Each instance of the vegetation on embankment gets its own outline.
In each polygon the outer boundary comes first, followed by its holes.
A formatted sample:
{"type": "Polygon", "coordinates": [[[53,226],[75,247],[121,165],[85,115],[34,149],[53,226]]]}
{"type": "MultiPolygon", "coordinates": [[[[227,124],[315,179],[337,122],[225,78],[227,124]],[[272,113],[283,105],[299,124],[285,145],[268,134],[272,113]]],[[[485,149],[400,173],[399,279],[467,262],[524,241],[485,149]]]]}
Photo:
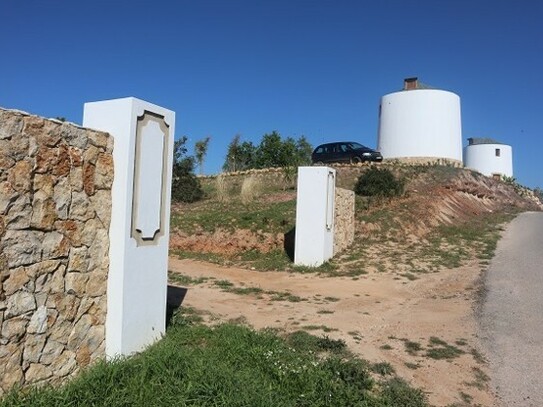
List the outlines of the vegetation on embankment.
{"type": "MultiPolygon", "coordinates": [[[[470,170],[440,165],[412,165],[382,164],[376,167],[387,171],[372,169],[371,165],[337,166],[338,185],[344,188],[367,190],[360,187],[360,175],[364,173],[381,175],[387,172],[394,174],[399,183],[393,189],[398,196],[356,196],[356,232],[354,245],[316,271],[336,275],[353,275],[387,271],[405,274],[437,271],[441,268],[458,267],[471,259],[480,259],[483,264],[491,257],[503,225],[522,210],[538,209],[534,202],[520,195],[518,187],[506,182],[485,177],[470,170]]],[[[284,250],[284,241],[295,226],[295,179],[286,178],[281,170],[267,170],[203,178],[201,182],[207,198],[195,204],[176,206],[172,212],[172,253],[184,257],[211,261],[226,265],[233,265],[260,270],[290,270],[307,272],[308,268],[296,268],[284,250]]]]}

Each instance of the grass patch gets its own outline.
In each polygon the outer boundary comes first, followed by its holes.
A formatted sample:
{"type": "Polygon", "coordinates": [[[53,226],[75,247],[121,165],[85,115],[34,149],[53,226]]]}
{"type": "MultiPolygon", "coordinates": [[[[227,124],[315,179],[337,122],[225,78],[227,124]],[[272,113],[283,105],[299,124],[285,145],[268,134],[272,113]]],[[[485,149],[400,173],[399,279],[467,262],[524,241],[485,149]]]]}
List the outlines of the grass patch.
{"type": "Polygon", "coordinates": [[[426,353],[426,356],[435,359],[439,360],[444,359],[450,360],[458,357],[465,353],[463,350],[455,346],[451,345],[444,341],[436,337],[430,337],[429,342],[429,348],[426,353]]]}
{"type": "Polygon", "coordinates": [[[47,386],[22,392],[13,390],[0,401],[1,407],[36,406],[106,406],[110,407],[131,406],[274,406],[410,406],[417,407],[428,406],[423,393],[394,378],[381,383],[372,378],[366,362],[343,353],[344,343],[324,338],[314,338],[305,334],[298,334],[282,339],[273,331],[254,331],[247,327],[233,324],[224,324],[213,327],[187,323],[183,318],[177,318],[179,323],[171,327],[163,339],[143,352],[130,358],[121,358],[108,362],[99,362],[63,386],[56,388],[47,386]]]}
{"type": "Polygon", "coordinates": [[[333,311],[324,309],[322,310],[317,311],[317,314],[332,314],[335,312],[333,311]]]}
{"type": "Polygon", "coordinates": [[[420,343],[412,341],[405,339],[403,339],[405,350],[406,348],[407,353],[411,355],[415,355],[424,348],[422,346],[420,343]]]}
{"type": "Polygon", "coordinates": [[[474,359],[477,363],[482,364],[486,363],[486,360],[482,354],[477,349],[473,348],[471,348],[470,351],[470,353],[474,359]]]}
{"type": "Polygon", "coordinates": [[[380,349],[385,350],[390,350],[394,348],[392,346],[388,344],[383,344],[385,345],[382,345],[381,344],[380,349]]]}
{"type": "Polygon", "coordinates": [[[182,274],[175,272],[168,271],[168,277],[170,282],[173,282],[184,286],[201,284],[207,282],[210,278],[204,277],[192,278],[192,277],[182,274]]]}
{"type": "Polygon", "coordinates": [[[266,233],[287,233],[295,224],[295,213],[296,201],[294,199],[284,202],[269,202],[261,201],[244,204],[239,200],[229,202],[213,201],[209,200],[183,206],[182,211],[173,211],[171,217],[171,224],[172,228],[188,234],[199,232],[214,232],[220,229],[231,231],[238,229],[247,229],[255,232],[260,231],[266,233]]]}
{"type": "Polygon", "coordinates": [[[335,328],[331,328],[324,325],[307,325],[300,327],[303,329],[311,331],[316,330],[321,330],[328,333],[329,332],[337,331],[339,330],[335,328]]]}
{"type": "Polygon", "coordinates": [[[414,370],[419,368],[420,366],[420,365],[416,363],[406,362],[403,364],[408,368],[414,370]]]}
{"type": "Polygon", "coordinates": [[[307,300],[303,298],[296,295],[294,295],[288,292],[268,291],[266,293],[271,295],[270,301],[279,301],[298,302],[305,301],[307,300]]]}
{"type": "Polygon", "coordinates": [[[487,386],[487,384],[490,380],[490,377],[479,368],[477,367],[472,368],[475,378],[475,380],[466,384],[470,385],[469,386],[475,387],[480,390],[484,390],[487,386]]]}
{"type": "Polygon", "coordinates": [[[381,376],[391,375],[395,374],[395,370],[391,364],[387,362],[380,362],[372,365],[371,366],[371,371],[378,374],[383,375],[381,376]]]}

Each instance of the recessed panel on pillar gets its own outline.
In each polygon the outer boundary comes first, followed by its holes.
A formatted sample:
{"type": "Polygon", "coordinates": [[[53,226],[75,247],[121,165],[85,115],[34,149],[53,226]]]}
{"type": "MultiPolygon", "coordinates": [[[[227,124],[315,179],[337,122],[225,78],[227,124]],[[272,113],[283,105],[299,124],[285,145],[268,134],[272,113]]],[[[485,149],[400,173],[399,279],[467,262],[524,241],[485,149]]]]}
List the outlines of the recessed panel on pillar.
{"type": "Polygon", "coordinates": [[[167,149],[169,133],[169,129],[163,117],[146,111],[137,121],[135,163],[133,208],[132,219],[132,235],[140,245],[145,244],[152,244],[161,235],[164,215],[164,182],[165,166],[167,158],[167,149]]]}

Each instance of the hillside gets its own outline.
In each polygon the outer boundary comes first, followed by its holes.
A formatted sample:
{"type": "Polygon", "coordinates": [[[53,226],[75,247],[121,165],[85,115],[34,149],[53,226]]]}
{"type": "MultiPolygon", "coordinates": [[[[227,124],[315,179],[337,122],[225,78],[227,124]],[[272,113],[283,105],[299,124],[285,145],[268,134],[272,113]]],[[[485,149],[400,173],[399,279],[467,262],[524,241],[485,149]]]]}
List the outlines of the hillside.
{"type": "MultiPolygon", "coordinates": [[[[284,234],[294,227],[295,209],[294,181],[285,182],[281,170],[230,175],[220,179],[203,178],[208,199],[202,202],[174,207],[172,214],[172,247],[170,263],[170,283],[187,288],[182,306],[210,325],[230,321],[249,325],[255,329],[270,328],[283,335],[304,331],[346,343],[348,350],[378,366],[376,376],[385,377],[392,372],[427,394],[430,403],[437,406],[496,405],[496,400],[488,387],[489,373],[476,331],[475,312],[479,299],[481,277],[487,268],[505,223],[522,210],[541,210],[539,205],[516,186],[484,177],[467,170],[443,166],[411,166],[389,165],[394,172],[407,180],[407,189],[404,197],[378,201],[357,197],[355,244],[315,271],[293,266],[283,249],[284,234]]],[[[352,188],[358,177],[368,166],[338,167],[338,186],[352,188]]]]}
{"type": "MultiPolygon", "coordinates": [[[[407,180],[405,197],[378,201],[357,197],[355,245],[330,263],[336,273],[346,273],[358,266],[357,257],[364,257],[364,267],[372,269],[372,252],[381,253],[391,245],[414,254],[426,265],[435,264],[436,251],[448,250],[453,241],[463,247],[475,238],[471,248],[485,250],[477,240],[477,233],[505,220],[515,213],[527,210],[540,210],[541,204],[524,190],[524,197],[519,194],[519,187],[486,177],[472,171],[448,166],[382,164],[381,168],[388,167],[398,176],[407,180]],[[430,250],[435,252],[423,255],[430,250]]],[[[234,174],[202,179],[207,198],[199,203],[173,206],[171,248],[183,257],[209,260],[225,264],[234,264],[248,268],[285,270],[293,268],[283,249],[284,237],[295,225],[295,180],[285,182],[282,170],[268,170],[234,174]]],[[[367,165],[353,166],[338,166],[338,186],[352,190],[359,175],[368,169],[367,165]]],[[[409,256],[402,256],[400,264],[408,270],[409,256]]]]}

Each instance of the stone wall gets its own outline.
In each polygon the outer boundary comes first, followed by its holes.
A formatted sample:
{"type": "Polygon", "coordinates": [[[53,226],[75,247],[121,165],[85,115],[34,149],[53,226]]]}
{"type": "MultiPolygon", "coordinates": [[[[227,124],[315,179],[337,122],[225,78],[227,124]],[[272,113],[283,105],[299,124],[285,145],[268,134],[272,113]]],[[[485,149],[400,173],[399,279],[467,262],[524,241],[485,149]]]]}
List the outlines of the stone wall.
{"type": "Polygon", "coordinates": [[[104,355],[107,274],[108,270],[109,229],[111,205],[111,187],[113,178],[112,139],[108,134],[81,128],[75,125],[29,115],[25,113],[0,109],[0,394],[14,385],[59,381],[104,355]]]}
{"type": "Polygon", "coordinates": [[[335,204],[335,215],[334,238],[334,255],[346,249],[354,242],[355,230],[355,195],[354,191],[349,190],[336,187],[335,204]]]}

